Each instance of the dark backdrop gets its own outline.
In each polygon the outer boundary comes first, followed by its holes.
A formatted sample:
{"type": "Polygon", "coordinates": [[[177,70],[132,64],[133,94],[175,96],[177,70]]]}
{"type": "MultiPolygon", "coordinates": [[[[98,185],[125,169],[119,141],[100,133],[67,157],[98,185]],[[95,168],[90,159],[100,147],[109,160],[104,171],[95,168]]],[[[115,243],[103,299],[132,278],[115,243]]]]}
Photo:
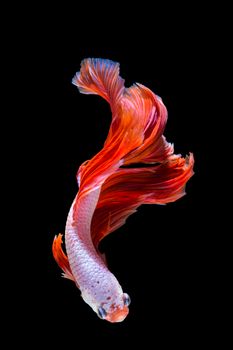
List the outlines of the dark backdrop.
{"type": "MultiPolygon", "coordinates": [[[[207,326],[213,312],[209,283],[213,273],[211,262],[213,240],[207,207],[211,187],[209,134],[211,122],[209,87],[212,81],[212,69],[209,64],[212,53],[212,38],[207,31],[197,31],[196,22],[183,18],[182,26],[171,25],[170,29],[151,24],[149,29],[135,24],[134,30],[130,27],[115,32],[107,38],[104,33],[111,27],[95,28],[90,32],[85,32],[85,28],[73,25],[70,29],[62,20],[56,28],[47,24],[49,30],[42,35],[40,44],[34,51],[39,54],[33,80],[34,85],[37,77],[41,84],[35,97],[37,101],[33,111],[34,118],[30,137],[38,146],[33,156],[37,159],[35,173],[38,179],[35,186],[40,200],[39,219],[36,226],[40,231],[40,260],[35,262],[41,272],[35,277],[41,292],[35,286],[34,292],[39,294],[36,303],[43,315],[39,330],[42,339],[50,339],[57,344],[60,340],[71,341],[86,339],[87,344],[103,339],[113,340],[117,339],[149,341],[181,344],[187,341],[192,345],[207,333],[207,326]],[[130,314],[123,323],[111,324],[99,319],[81,298],[78,290],[72,282],[61,278],[61,272],[52,257],[51,248],[54,235],[64,232],[67,213],[77,191],[76,174],[79,165],[100,150],[107,134],[111,119],[111,115],[108,104],[98,96],[80,94],[70,81],[79,69],[81,60],[87,57],[99,57],[120,62],[121,75],[128,87],[135,82],[143,83],[162,98],[168,110],[168,121],[165,133],[167,140],[175,144],[175,153],[187,154],[193,151],[195,159],[194,175],[187,184],[187,195],[178,201],[164,206],[153,205],[141,206],[136,214],[130,217],[122,228],[113,233],[102,242],[102,248],[106,253],[109,267],[119,280],[123,288],[131,297],[130,314]]],[[[203,29],[204,19],[200,16],[199,22],[203,29]]]]}

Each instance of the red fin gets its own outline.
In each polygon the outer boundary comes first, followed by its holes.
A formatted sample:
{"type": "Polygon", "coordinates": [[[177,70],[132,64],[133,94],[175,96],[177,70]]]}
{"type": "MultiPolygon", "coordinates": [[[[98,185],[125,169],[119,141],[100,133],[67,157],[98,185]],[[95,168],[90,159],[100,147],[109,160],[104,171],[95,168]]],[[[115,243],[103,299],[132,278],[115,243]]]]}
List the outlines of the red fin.
{"type": "Polygon", "coordinates": [[[107,139],[102,150],[86,163],[81,166],[78,172],[78,181],[80,184],[79,196],[90,191],[96,186],[101,186],[104,181],[124,163],[124,156],[141,145],[143,142],[144,137],[141,125],[138,121],[139,117],[135,119],[135,108],[128,103],[124,96],[125,89],[124,85],[124,81],[119,75],[119,64],[108,60],[100,59],[89,59],[82,61],[80,72],[77,73],[72,82],[78,87],[81,92],[98,94],[104,98],[110,103],[112,111],[112,121],[107,139]]]}
{"type": "Polygon", "coordinates": [[[100,198],[95,212],[93,216],[91,229],[93,241],[96,246],[108,234],[124,224],[127,218],[136,211],[137,207],[143,204],[164,204],[175,201],[184,195],[185,186],[187,181],[193,174],[193,169],[194,159],[192,153],[190,156],[185,158],[174,156],[162,164],[150,168],[124,169],[120,169],[106,180],[102,187],[100,198]]]}
{"type": "Polygon", "coordinates": [[[126,220],[131,214],[135,213],[137,208],[141,204],[132,200],[131,200],[120,203],[113,201],[106,205],[102,205],[102,202],[97,208],[93,216],[91,228],[92,239],[95,246],[97,248],[100,241],[107,235],[116,230],[120,227],[123,226],[126,220]],[[106,219],[110,214],[111,220],[109,224],[106,219]]]}
{"type": "Polygon", "coordinates": [[[62,249],[62,235],[60,234],[57,236],[55,236],[52,247],[52,250],[54,258],[58,265],[63,271],[63,272],[62,276],[73,281],[77,284],[77,283],[74,278],[71,271],[67,256],[65,254],[62,249]]]}
{"type": "Polygon", "coordinates": [[[119,63],[114,62],[110,60],[104,59],[99,59],[89,58],[82,61],[80,70],[72,80],[73,84],[79,88],[79,91],[85,94],[97,94],[101,96],[108,101],[111,105],[116,104],[119,100],[122,94],[124,87],[124,81],[119,75],[119,63]]]}
{"type": "MultiPolygon", "coordinates": [[[[98,59],[87,59],[82,62],[80,72],[76,74],[73,83],[78,86],[81,92],[98,94],[104,98],[110,103],[113,115],[109,133],[104,145],[103,149],[90,160],[82,165],[78,172],[78,181],[80,184],[79,197],[99,186],[103,186],[108,179],[115,175],[130,173],[130,171],[117,172],[121,166],[136,163],[160,163],[167,162],[167,158],[171,159],[173,152],[173,146],[167,142],[163,134],[167,119],[167,111],[161,99],[157,96],[149,89],[142,85],[138,84],[134,85],[128,89],[124,88],[124,81],[119,75],[119,64],[108,60],[98,59]]],[[[121,184],[121,179],[116,180],[121,184]]],[[[135,211],[135,204],[132,210],[135,211]]],[[[107,215],[112,214],[111,210],[107,215]]],[[[143,174],[142,170],[139,174],[143,174]]]]}
{"type": "Polygon", "coordinates": [[[161,162],[163,161],[174,152],[173,145],[167,142],[164,136],[162,136],[167,120],[167,110],[160,97],[156,96],[151,90],[140,84],[136,84],[126,90],[126,99],[127,103],[132,105],[133,109],[137,111],[138,119],[138,123],[140,123],[144,136],[144,141],[140,146],[124,158],[124,163],[125,165],[133,163],[150,163],[161,162]]]}

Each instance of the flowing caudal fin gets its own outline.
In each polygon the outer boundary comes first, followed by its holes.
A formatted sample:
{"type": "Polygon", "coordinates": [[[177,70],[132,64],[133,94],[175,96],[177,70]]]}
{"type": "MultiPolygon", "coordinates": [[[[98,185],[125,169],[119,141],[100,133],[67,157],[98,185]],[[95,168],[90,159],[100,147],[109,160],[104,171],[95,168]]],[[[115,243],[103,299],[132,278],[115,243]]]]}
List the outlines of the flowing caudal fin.
{"type": "Polygon", "coordinates": [[[77,284],[77,283],[74,278],[71,271],[67,256],[65,254],[62,249],[62,235],[60,234],[57,236],[55,236],[52,247],[52,250],[54,258],[58,265],[63,271],[63,272],[62,276],[73,281],[77,284]]]}
{"type": "MultiPolygon", "coordinates": [[[[150,163],[150,164],[167,162],[167,159],[172,157],[173,151],[173,145],[167,142],[163,134],[167,119],[167,111],[161,99],[157,96],[149,89],[142,85],[136,84],[126,90],[124,87],[124,82],[119,75],[119,64],[108,60],[98,59],[86,59],[82,63],[80,72],[76,74],[73,83],[78,86],[81,92],[99,94],[109,102],[112,108],[113,116],[108,136],[104,145],[103,149],[90,160],[81,166],[78,173],[78,182],[80,183],[79,196],[81,196],[97,187],[102,186],[115,172],[118,177],[118,169],[123,165],[127,165],[135,163],[150,163]]],[[[132,210],[135,211],[135,205],[132,210]]]]}
{"type": "Polygon", "coordinates": [[[188,180],[193,174],[193,169],[194,159],[192,153],[190,156],[185,158],[174,156],[165,162],[157,166],[153,166],[149,168],[144,168],[120,169],[110,177],[106,181],[103,185],[99,201],[93,217],[91,229],[93,242],[97,247],[101,239],[123,225],[128,217],[142,204],[164,204],[175,201],[185,194],[185,186],[188,180]]]}
{"type": "Polygon", "coordinates": [[[106,178],[119,168],[123,163],[124,156],[142,144],[143,140],[143,132],[140,123],[137,123],[135,116],[136,112],[134,108],[127,108],[122,102],[125,90],[124,85],[124,81],[119,75],[119,64],[109,60],[99,59],[93,59],[89,58],[82,62],[80,72],[77,73],[72,82],[78,87],[81,92],[98,94],[104,98],[110,103],[112,111],[112,121],[107,139],[102,150],[91,159],[80,167],[78,174],[78,181],[80,184],[80,196],[85,192],[90,191],[95,187],[102,185],[106,178]]]}
{"type": "Polygon", "coordinates": [[[137,111],[138,125],[140,122],[144,137],[143,143],[136,149],[125,157],[124,162],[125,165],[136,163],[151,163],[162,162],[168,158],[174,152],[173,145],[167,142],[164,136],[162,136],[167,120],[167,110],[160,97],[156,96],[150,89],[140,84],[136,84],[126,90],[125,97],[125,105],[131,105],[133,109],[137,111]]]}
{"type": "Polygon", "coordinates": [[[124,81],[119,75],[119,63],[114,62],[110,60],[97,58],[89,58],[82,61],[81,66],[80,72],[76,73],[76,75],[71,82],[78,87],[80,92],[86,94],[97,94],[101,96],[109,102],[112,108],[116,104],[117,104],[121,97],[124,89],[124,81]]]}

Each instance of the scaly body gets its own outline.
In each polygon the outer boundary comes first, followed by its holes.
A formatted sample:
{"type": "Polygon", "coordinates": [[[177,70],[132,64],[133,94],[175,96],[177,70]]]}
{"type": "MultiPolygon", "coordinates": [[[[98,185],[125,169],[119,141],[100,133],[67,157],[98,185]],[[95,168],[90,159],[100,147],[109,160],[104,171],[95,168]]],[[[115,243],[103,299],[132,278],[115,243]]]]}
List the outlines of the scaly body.
{"type": "Polygon", "coordinates": [[[70,209],[67,220],[65,234],[66,256],[62,249],[62,234],[55,238],[53,244],[53,253],[55,259],[64,272],[63,276],[74,281],[80,290],[82,298],[97,313],[99,317],[110,322],[118,322],[123,321],[129,312],[128,307],[130,300],[128,294],[124,293],[119,283],[107,266],[98,249],[98,244],[104,237],[124,224],[126,220],[141,204],[164,204],[175,201],[184,195],[186,182],[193,174],[194,159],[192,154],[184,158],[174,154],[173,145],[167,142],[163,134],[167,119],[167,111],[160,97],[156,96],[152,91],[139,83],[129,88],[124,88],[124,81],[119,75],[119,64],[109,60],[95,59],[87,59],[82,62],[80,70],[73,79],[73,83],[79,88],[80,92],[87,94],[99,94],[109,103],[112,113],[112,121],[108,135],[102,150],[90,160],[85,162],[80,166],[77,177],[79,190],[70,209]],[[150,165],[150,167],[132,167],[138,163],[150,165]]]}

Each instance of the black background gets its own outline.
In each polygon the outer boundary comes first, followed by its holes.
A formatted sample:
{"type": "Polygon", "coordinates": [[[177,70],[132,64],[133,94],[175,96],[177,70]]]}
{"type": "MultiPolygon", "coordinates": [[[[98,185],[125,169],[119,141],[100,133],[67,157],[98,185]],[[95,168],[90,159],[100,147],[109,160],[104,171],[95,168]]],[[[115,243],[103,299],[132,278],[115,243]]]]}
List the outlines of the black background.
{"type": "MultiPolygon", "coordinates": [[[[48,186],[46,192],[46,200],[48,207],[48,225],[44,231],[48,236],[48,299],[53,301],[52,308],[48,310],[48,316],[54,324],[59,317],[67,318],[73,327],[72,318],[81,332],[91,329],[92,335],[105,335],[130,337],[138,330],[146,329],[148,323],[151,327],[164,332],[167,328],[179,328],[181,332],[194,332],[192,322],[201,313],[205,318],[205,287],[207,275],[206,246],[205,229],[200,230],[200,223],[204,224],[205,210],[206,204],[203,200],[203,194],[208,175],[203,168],[203,162],[208,162],[205,152],[205,138],[200,132],[200,119],[204,117],[199,109],[201,96],[197,92],[200,65],[206,64],[198,55],[198,51],[190,44],[180,48],[181,43],[177,42],[176,48],[157,49],[147,48],[140,49],[136,46],[131,49],[107,46],[100,47],[72,45],[51,83],[54,98],[53,113],[54,123],[49,131],[51,157],[46,172],[48,179],[48,186]],[[126,225],[108,237],[102,244],[102,248],[106,251],[109,267],[116,275],[125,290],[130,294],[132,301],[128,318],[122,323],[113,325],[99,320],[89,307],[83,302],[74,284],[59,277],[61,272],[53,260],[51,253],[51,245],[54,235],[63,231],[69,207],[77,191],[75,176],[79,165],[99,151],[106,137],[111,118],[111,114],[107,103],[98,97],[80,95],[76,87],[70,83],[75,72],[79,70],[80,62],[84,57],[98,57],[109,58],[121,63],[121,75],[126,79],[126,86],[130,86],[133,82],[141,82],[161,96],[168,109],[169,117],[165,134],[168,140],[175,143],[175,152],[185,154],[192,151],[195,157],[195,175],[187,185],[187,195],[177,202],[164,206],[141,206],[137,213],[128,219],[126,225]],[[194,65],[192,56],[197,57],[194,65]]],[[[202,332],[202,321],[196,327],[196,332],[202,332]]]]}
{"type": "Polygon", "coordinates": [[[214,315],[211,285],[214,272],[212,248],[216,239],[210,226],[208,206],[212,188],[210,152],[211,124],[213,120],[210,91],[213,80],[213,70],[210,64],[214,50],[214,35],[206,25],[206,13],[199,13],[192,17],[182,16],[168,25],[169,20],[164,18],[161,25],[154,18],[151,23],[136,21],[124,28],[116,21],[85,28],[74,16],[71,27],[65,15],[47,19],[43,34],[36,33],[37,45],[32,45],[32,55],[37,61],[30,62],[33,78],[27,87],[36,86],[30,93],[35,101],[31,126],[33,131],[28,137],[39,146],[34,151],[32,188],[36,193],[33,203],[39,207],[32,218],[37,218],[35,227],[41,240],[40,247],[35,243],[34,248],[39,250],[39,261],[30,262],[30,267],[38,266],[39,274],[34,277],[36,281],[35,287],[30,287],[30,295],[35,295],[35,300],[29,302],[39,307],[43,319],[38,329],[42,339],[52,340],[56,345],[62,340],[78,343],[85,339],[87,345],[102,339],[112,340],[141,341],[181,344],[198,343],[202,337],[210,334],[209,321],[214,315]],[[168,110],[168,121],[165,133],[167,140],[175,144],[175,152],[185,155],[193,151],[195,159],[194,175],[189,181],[186,189],[187,195],[178,201],[164,206],[141,206],[136,214],[129,218],[124,226],[105,239],[100,246],[106,252],[109,268],[116,276],[123,288],[131,297],[130,313],[123,323],[111,324],[100,320],[81,298],[78,290],[72,282],[61,278],[61,272],[52,257],[51,247],[54,235],[64,232],[67,213],[77,191],[76,172],[81,163],[90,158],[100,150],[105,140],[111,120],[109,105],[98,96],[80,94],[70,81],[79,69],[81,60],[87,57],[98,57],[111,59],[120,63],[120,71],[127,87],[136,82],[144,84],[161,97],[168,110]]]}

